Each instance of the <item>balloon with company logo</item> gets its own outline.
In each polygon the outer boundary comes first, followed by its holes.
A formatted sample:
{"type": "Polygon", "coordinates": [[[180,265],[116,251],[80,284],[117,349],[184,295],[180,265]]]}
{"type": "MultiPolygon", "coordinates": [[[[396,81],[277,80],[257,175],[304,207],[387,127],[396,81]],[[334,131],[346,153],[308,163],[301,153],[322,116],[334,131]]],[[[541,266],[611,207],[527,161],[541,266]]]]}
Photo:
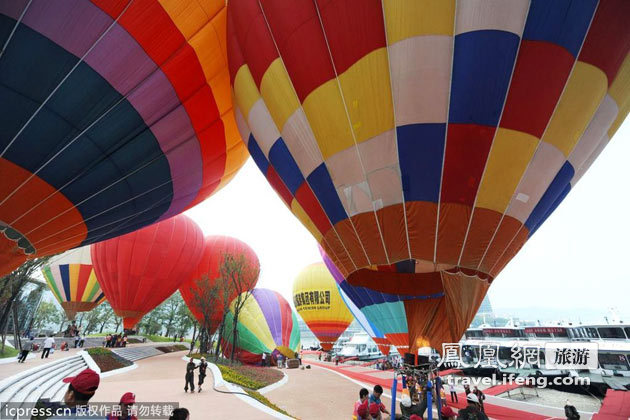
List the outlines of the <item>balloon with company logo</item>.
{"type": "Polygon", "coordinates": [[[305,267],[298,275],[293,283],[293,298],[295,309],[319,341],[323,350],[330,351],[337,340],[352,322],[354,318],[341,296],[334,278],[323,263],[316,263],[305,267]]]}
{"type": "Polygon", "coordinates": [[[349,284],[371,290],[380,298],[368,305],[377,314],[385,307],[394,322],[381,332],[403,352],[429,344],[441,351],[441,343],[458,341],[475,314],[491,282],[562,201],[623,123],[630,106],[630,30],[630,2],[623,0],[404,1],[352,0],[322,1],[241,0],[228,3],[227,46],[237,125],[252,157],[283,201],[319,242],[349,284]]]}
{"type": "Polygon", "coordinates": [[[221,270],[227,257],[238,264],[240,274],[242,278],[239,282],[243,288],[249,290],[255,287],[260,270],[258,257],[251,247],[241,240],[231,237],[230,236],[206,236],[204,247],[201,258],[190,277],[179,289],[182,296],[188,307],[197,320],[203,324],[207,322],[209,331],[213,334],[222,321],[225,310],[223,306],[223,294],[227,289],[231,293],[226,299],[228,305],[237,296],[238,292],[235,287],[218,287],[218,296],[211,296],[212,289],[222,275],[221,270]]]}
{"type": "MultiPolygon", "coordinates": [[[[297,318],[287,301],[277,292],[262,288],[255,288],[245,301],[238,317],[236,355],[241,362],[251,364],[260,363],[263,353],[270,354],[274,361],[280,355],[289,358],[294,358],[296,353],[300,348],[300,333],[297,318]]],[[[226,319],[225,331],[223,337],[223,352],[226,357],[230,357],[232,346],[232,333],[234,322],[234,313],[235,301],[232,301],[226,319]]],[[[245,298],[246,293],[242,293],[241,298],[245,298]]]]}
{"type": "Polygon", "coordinates": [[[224,0],[152,0],[136,1],[74,0],[50,1],[11,0],[0,2],[0,43],[2,47],[0,71],[0,249],[0,276],[9,273],[29,258],[49,255],[121,235],[175,215],[199,203],[227,184],[249,156],[239,137],[233,115],[225,44],[226,8],[224,0]]]}
{"type": "Polygon", "coordinates": [[[386,320],[387,313],[378,314],[374,314],[368,310],[366,316],[357,305],[355,301],[362,307],[367,307],[370,300],[377,298],[374,294],[377,293],[367,289],[349,285],[334,264],[321,247],[318,247],[325,265],[334,279],[338,289],[338,291],[347,307],[357,321],[377,345],[379,349],[384,355],[388,355],[391,349],[391,344],[384,334],[373,322],[381,323],[381,327],[388,331],[386,320]],[[368,316],[375,320],[371,322],[368,316]],[[352,300],[348,295],[354,296],[352,300]]]}
{"type": "Polygon", "coordinates": [[[198,264],[203,251],[204,239],[202,232],[198,225],[185,215],[179,215],[131,233],[94,244],[90,250],[95,272],[103,291],[116,315],[123,318],[124,329],[132,329],[144,315],[153,309],[174,293],[190,276],[191,272],[198,264]]]}
{"type": "Polygon", "coordinates": [[[51,259],[49,263],[42,268],[42,273],[52,293],[64,310],[69,320],[73,320],[78,312],[90,311],[106,300],[97,279],[93,267],[90,252],[90,245],[67,251],[51,259]]]}

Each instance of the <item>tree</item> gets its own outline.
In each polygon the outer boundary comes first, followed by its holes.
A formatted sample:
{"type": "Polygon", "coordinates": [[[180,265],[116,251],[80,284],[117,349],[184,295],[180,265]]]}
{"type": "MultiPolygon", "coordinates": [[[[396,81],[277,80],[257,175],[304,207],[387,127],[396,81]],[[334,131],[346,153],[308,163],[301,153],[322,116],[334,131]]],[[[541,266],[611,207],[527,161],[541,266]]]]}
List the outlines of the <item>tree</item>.
{"type": "Polygon", "coordinates": [[[230,360],[234,361],[235,352],[238,336],[238,320],[240,312],[251,295],[255,282],[259,275],[259,268],[250,264],[243,254],[238,255],[226,254],[224,256],[223,263],[220,268],[221,277],[231,284],[232,289],[236,295],[230,306],[234,318],[231,338],[232,344],[230,360]]]}
{"type": "Polygon", "coordinates": [[[200,353],[208,353],[210,346],[210,339],[214,328],[212,320],[214,314],[216,310],[217,304],[220,304],[219,299],[219,286],[206,275],[196,282],[196,287],[193,291],[193,305],[202,315],[202,320],[200,321],[199,342],[199,349],[200,353]]]}
{"type": "MultiPolygon", "coordinates": [[[[14,271],[0,279],[0,309],[0,321],[1,347],[0,351],[4,352],[6,336],[9,325],[9,318],[13,311],[13,305],[21,293],[27,282],[36,280],[33,276],[52,256],[42,257],[28,260],[14,271]]],[[[18,331],[13,332],[18,335],[18,331]]]]}
{"type": "Polygon", "coordinates": [[[64,317],[61,311],[56,304],[52,302],[42,301],[40,304],[33,323],[33,328],[37,330],[48,327],[52,324],[57,325],[64,317]]]}

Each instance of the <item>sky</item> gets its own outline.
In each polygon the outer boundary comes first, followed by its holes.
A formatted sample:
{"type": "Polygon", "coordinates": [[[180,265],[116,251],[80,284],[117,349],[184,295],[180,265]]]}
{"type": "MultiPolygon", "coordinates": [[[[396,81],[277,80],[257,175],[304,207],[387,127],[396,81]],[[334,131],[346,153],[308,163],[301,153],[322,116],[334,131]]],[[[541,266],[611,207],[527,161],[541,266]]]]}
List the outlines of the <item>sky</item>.
{"type": "MultiPolygon", "coordinates": [[[[626,120],[611,142],[565,200],[495,280],[489,292],[491,303],[498,314],[550,320],[570,319],[591,322],[601,321],[611,307],[615,307],[622,318],[630,322],[630,275],[625,268],[630,257],[630,196],[630,161],[630,120],[626,120]]],[[[250,158],[236,177],[218,193],[186,213],[199,224],[206,235],[217,234],[233,236],[247,242],[258,255],[262,266],[258,286],[277,290],[291,302],[292,281],[307,264],[321,261],[316,242],[310,234],[284,205],[250,158]]]]}

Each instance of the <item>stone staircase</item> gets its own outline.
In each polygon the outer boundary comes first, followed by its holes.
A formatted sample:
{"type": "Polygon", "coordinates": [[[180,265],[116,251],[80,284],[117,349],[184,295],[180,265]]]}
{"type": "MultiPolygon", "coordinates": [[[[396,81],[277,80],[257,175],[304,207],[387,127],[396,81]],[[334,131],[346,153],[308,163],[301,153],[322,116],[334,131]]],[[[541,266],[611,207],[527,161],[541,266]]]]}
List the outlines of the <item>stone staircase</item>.
{"type": "Polygon", "coordinates": [[[156,347],[160,347],[160,345],[143,345],[145,346],[113,348],[112,347],[111,351],[121,357],[129,361],[134,362],[146,358],[163,354],[165,354],[161,351],[156,349],[156,347]]]}
{"type": "Polygon", "coordinates": [[[67,388],[67,384],[63,383],[62,379],[66,377],[76,375],[81,371],[88,367],[86,360],[79,354],[54,361],[50,363],[32,368],[13,376],[0,381],[0,412],[4,412],[5,405],[9,402],[22,406],[27,403],[33,403],[42,398],[47,398],[53,401],[60,401],[63,397],[67,388]]]}

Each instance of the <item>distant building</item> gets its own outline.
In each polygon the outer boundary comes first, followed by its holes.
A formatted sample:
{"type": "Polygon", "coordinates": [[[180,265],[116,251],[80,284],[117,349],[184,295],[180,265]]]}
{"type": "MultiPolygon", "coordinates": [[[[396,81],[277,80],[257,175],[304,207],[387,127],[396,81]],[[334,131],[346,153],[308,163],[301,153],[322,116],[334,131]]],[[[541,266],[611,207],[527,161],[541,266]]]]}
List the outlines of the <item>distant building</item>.
{"type": "Polygon", "coordinates": [[[483,300],[479,309],[476,316],[484,315],[486,316],[493,317],[494,315],[490,300],[488,295],[486,295],[483,300]]]}

